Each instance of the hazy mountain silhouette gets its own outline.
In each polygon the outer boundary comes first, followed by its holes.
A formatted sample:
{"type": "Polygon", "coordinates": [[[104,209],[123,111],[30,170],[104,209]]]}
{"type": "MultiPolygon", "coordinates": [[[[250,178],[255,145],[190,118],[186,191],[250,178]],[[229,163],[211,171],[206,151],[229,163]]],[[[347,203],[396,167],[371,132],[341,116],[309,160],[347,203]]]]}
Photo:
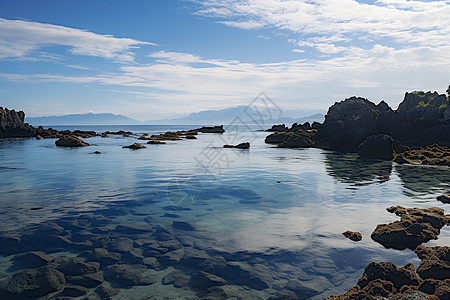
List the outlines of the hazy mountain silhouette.
{"type": "Polygon", "coordinates": [[[60,116],[29,117],[26,117],[25,121],[35,126],[44,125],[42,126],[53,125],[134,125],[141,124],[141,122],[122,115],[118,115],[110,113],[89,113],[85,114],[72,114],[60,116]]]}

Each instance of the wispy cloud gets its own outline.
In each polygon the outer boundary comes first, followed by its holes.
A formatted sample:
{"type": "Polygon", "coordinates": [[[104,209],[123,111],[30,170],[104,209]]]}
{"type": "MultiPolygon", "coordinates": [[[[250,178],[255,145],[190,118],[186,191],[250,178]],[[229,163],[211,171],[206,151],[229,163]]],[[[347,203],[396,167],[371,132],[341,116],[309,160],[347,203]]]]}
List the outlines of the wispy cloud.
{"type": "Polygon", "coordinates": [[[372,3],[363,3],[353,0],[309,0],[305,1],[293,0],[206,0],[201,2],[195,1],[200,7],[196,14],[217,18],[219,22],[229,26],[249,29],[265,27],[288,31],[294,34],[296,40],[301,47],[313,47],[326,54],[333,54],[340,53],[346,50],[346,46],[363,41],[370,44],[384,44],[382,40],[388,40],[392,43],[400,44],[400,47],[436,47],[450,45],[450,5],[448,1],[425,1],[387,0],[379,0],[372,3]],[[344,44],[339,47],[336,43],[344,44]]]}
{"type": "MultiPolygon", "coordinates": [[[[140,41],[128,38],[119,38],[109,35],[102,35],[83,30],[67,27],[49,24],[18,20],[12,20],[0,18],[0,59],[11,58],[28,58],[32,52],[47,47],[56,45],[69,47],[70,54],[100,57],[120,61],[132,61],[134,56],[132,49],[145,45],[156,45],[152,43],[140,41]]],[[[33,55],[33,60],[40,56],[33,55]]]]}

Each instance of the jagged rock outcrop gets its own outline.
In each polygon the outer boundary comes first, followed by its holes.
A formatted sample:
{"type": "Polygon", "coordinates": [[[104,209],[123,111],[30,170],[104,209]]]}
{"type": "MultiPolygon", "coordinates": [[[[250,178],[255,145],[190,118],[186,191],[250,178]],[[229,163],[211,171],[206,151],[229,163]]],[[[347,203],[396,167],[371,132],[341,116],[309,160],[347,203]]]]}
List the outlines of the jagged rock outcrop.
{"type": "Polygon", "coordinates": [[[381,134],[386,134],[406,145],[423,146],[434,143],[450,146],[450,103],[448,98],[435,92],[414,92],[405,94],[405,98],[396,111],[392,110],[383,100],[377,105],[364,98],[354,97],[336,103],[329,108],[323,124],[316,135],[312,139],[316,146],[322,148],[343,151],[356,152],[363,141],[369,136],[381,134]]]}
{"type": "Polygon", "coordinates": [[[353,232],[348,230],[342,233],[346,238],[347,238],[353,241],[358,241],[362,240],[362,234],[359,232],[353,232]]]}
{"type": "Polygon", "coordinates": [[[147,148],[147,147],[139,143],[135,143],[130,145],[124,146],[121,148],[126,148],[134,150],[143,149],[147,148]]]}
{"type": "Polygon", "coordinates": [[[279,124],[277,125],[273,125],[270,129],[264,130],[267,132],[284,132],[288,131],[289,128],[284,124],[279,124]]]}
{"type": "Polygon", "coordinates": [[[312,147],[314,143],[310,138],[318,131],[314,129],[306,130],[302,129],[298,129],[292,133],[290,129],[288,132],[276,132],[266,137],[265,142],[269,144],[277,144],[281,148],[297,148],[312,147]]]}
{"type": "Polygon", "coordinates": [[[24,123],[25,113],[21,111],[10,110],[6,108],[0,107],[0,138],[19,137],[32,137],[36,136],[36,129],[32,126],[27,123],[24,123]]]}

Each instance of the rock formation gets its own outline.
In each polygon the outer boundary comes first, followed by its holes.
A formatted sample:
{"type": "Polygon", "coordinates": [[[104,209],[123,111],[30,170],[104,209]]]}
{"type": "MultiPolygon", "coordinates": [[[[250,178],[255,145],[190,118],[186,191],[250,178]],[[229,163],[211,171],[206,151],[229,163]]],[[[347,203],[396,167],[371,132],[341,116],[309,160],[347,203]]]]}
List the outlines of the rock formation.
{"type": "Polygon", "coordinates": [[[416,164],[429,165],[450,166],[450,148],[434,144],[422,148],[404,151],[398,154],[394,153],[394,162],[399,163],[405,163],[416,164]]]}
{"type": "Polygon", "coordinates": [[[246,143],[241,143],[237,145],[225,145],[222,147],[227,148],[232,148],[245,149],[249,149],[250,147],[250,143],[248,142],[244,142],[246,143]]]}
{"type": "Polygon", "coordinates": [[[0,138],[5,138],[28,137],[32,137],[36,136],[36,129],[27,123],[24,123],[25,113],[22,111],[8,110],[10,109],[0,107],[0,138]]]}
{"type": "Polygon", "coordinates": [[[126,146],[121,147],[124,148],[126,148],[134,150],[142,149],[147,148],[147,147],[139,143],[134,143],[134,144],[126,146]]]}
{"type": "Polygon", "coordinates": [[[196,129],[196,131],[204,133],[224,133],[225,131],[223,127],[223,125],[219,125],[221,126],[216,126],[210,127],[204,126],[198,129],[196,129]]]}
{"type": "Polygon", "coordinates": [[[379,224],[372,233],[371,238],[375,241],[381,244],[387,248],[392,248],[402,250],[408,248],[413,250],[419,245],[432,239],[437,239],[441,228],[448,223],[448,216],[444,215],[444,210],[434,207],[426,209],[412,208],[404,208],[400,206],[386,208],[388,212],[394,213],[402,219],[388,224],[379,224]]]}
{"type": "Polygon", "coordinates": [[[353,241],[358,241],[362,240],[362,234],[358,232],[353,232],[348,230],[342,233],[342,234],[347,238],[353,241]]]}
{"type": "Polygon", "coordinates": [[[90,146],[90,144],[83,141],[75,136],[69,135],[65,135],[58,139],[55,143],[57,146],[68,147],[77,147],[90,146]]]}
{"type": "Polygon", "coordinates": [[[411,162],[423,164],[450,165],[450,152],[445,148],[424,149],[427,154],[422,155],[414,152],[409,155],[407,146],[422,147],[436,143],[441,146],[450,146],[450,101],[445,95],[441,95],[436,92],[413,92],[406,95],[395,112],[383,100],[377,105],[364,98],[352,97],[336,103],[329,108],[323,124],[314,122],[311,127],[310,123],[300,124],[295,124],[289,129],[284,125],[274,125],[269,131],[275,132],[265,138],[266,143],[277,144],[281,147],[293,148],[298,147],[315,147],[332,150],[350,152],[359,152],[361,158],[393,160],[399,163],[411,162]],[[310,132],[311,128],[314,132],[305,137],[305,131],[310,132]],[[422,159],[413,159],[421,156],[426,158],[422,159]]]}

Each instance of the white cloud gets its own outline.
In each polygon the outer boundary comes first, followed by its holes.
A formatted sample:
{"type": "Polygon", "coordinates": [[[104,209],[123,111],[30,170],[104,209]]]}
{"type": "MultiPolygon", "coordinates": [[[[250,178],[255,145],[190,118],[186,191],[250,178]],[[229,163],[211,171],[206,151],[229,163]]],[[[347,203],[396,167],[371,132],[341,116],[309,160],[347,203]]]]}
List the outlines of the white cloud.
{"type": "Polygon", "coordinates": [[[206,0],[198,3],[201,7],[197,13],[206,16],[223,19],[219,22],[229,26],[247,29],[266,27],[285,30],[299,36],[298,40],[303,40],[303,46],[309,46],[328,54],[339,53],[343,51],[342,46],[335,45],[336,42],[346,42],[350,44],[360,41],[372,41],[372,44],[380,43],[384,40],[399,43],[404,47],[413,46],[441,46],[450,45],[450,4],[446,1],[425,1],[387,0],[378,0],[371,4],[363,3],[353,0],[206,0]]]}
{"type": "Polygon", "coordinates": [[[128,38],[117,38],[110,35],[102,35],[83,30],[67,27],[41,23],[18,20],[12,20],[0,18],[0,58],[27,58],[31,52],[45,47],[57,45],[69,47],[69,51],[73,54],[99,57],[121,61],[132,61],[134,56],[131,49],[145,45],[155,45],[155,44],[136,40],[128,38]]]}

